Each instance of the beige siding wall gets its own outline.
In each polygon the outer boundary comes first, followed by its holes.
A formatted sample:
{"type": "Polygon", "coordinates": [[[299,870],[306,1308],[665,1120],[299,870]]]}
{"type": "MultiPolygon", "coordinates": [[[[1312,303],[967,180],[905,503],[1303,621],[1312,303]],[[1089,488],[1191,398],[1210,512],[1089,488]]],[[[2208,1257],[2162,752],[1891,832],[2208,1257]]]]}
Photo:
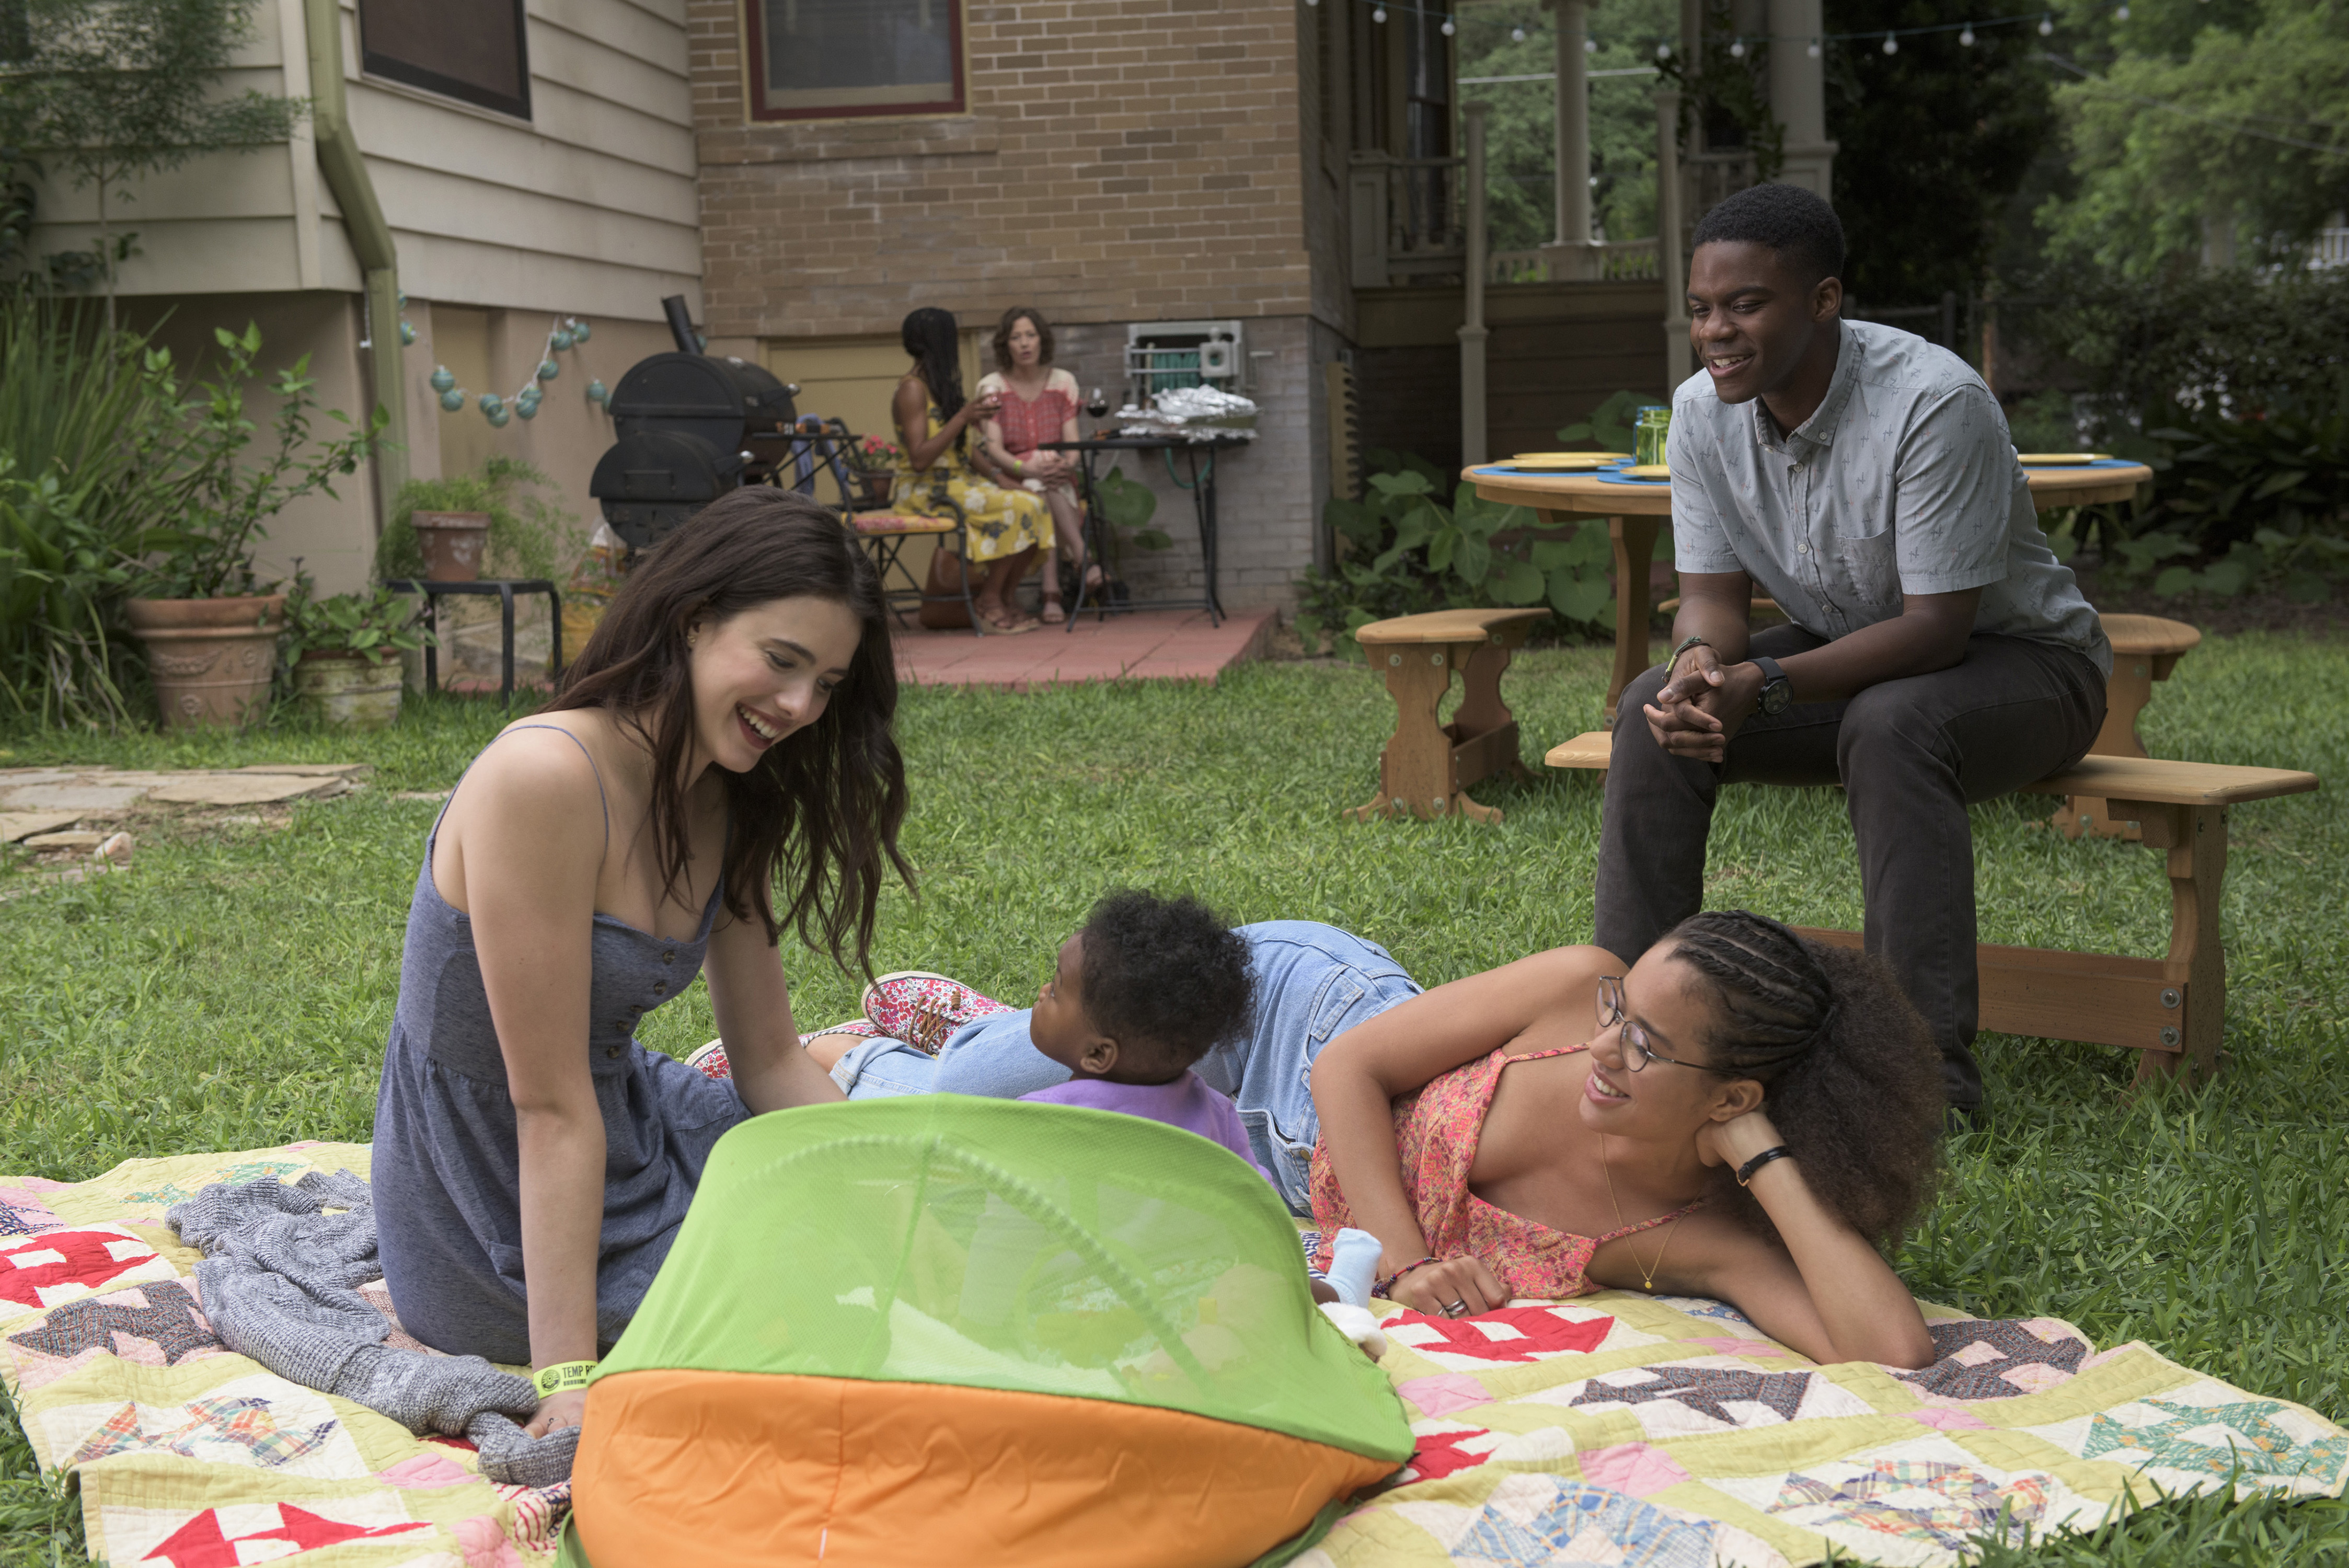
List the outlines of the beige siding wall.
{"type": "MultiPolygon", "coordinates": [[[[610,419],[583,397],[592,378],[612,386],[638,357],[670,346],[658,300],[681,292],[699,315],[697,166],[682,0],[531,0],[532,119],[527,122],[360,75],[356,5],[344,0],[342,46],[349,113],[396,242],[416,343],[403,349],[410,471],[425,476],[472,469],[498,451],[536,462],[555,480],[563,504],[591,525],[598,515],[587,490],[594,463],[612,438],[610,419]],[[460,413],[442,413],[428,378],[444,362],[469,392],[512,395],[529,380],[556,315],[583,315],[596,328],[589,342],[564,355],[537,419],[492,429],[471,399],[460,413]]],[[[259,321],[273,364],[311,354],[327,407],[363,409],[361,275],[305,124],[290,144],[207,157],[109,198],[114,227],[137,230],[141,253],[123,266],[119,287],[141,322],[173,312],[168,335],[183,359],[210,351],[212,328],[259,321]]],[[[371,481],[355,476],[337,500],[305,503],[274,530],[273,562],[298,554],[329,593],[364,583],[379,524],[371,481]]],[[[311,95],[303,0],[261,0],[253,14],[256,35],[224,86],[300,98],[311,95]]],[[[43,192],[36,253],[88,246],[95,236],[98,193],[57,181],[43,192]]]]}

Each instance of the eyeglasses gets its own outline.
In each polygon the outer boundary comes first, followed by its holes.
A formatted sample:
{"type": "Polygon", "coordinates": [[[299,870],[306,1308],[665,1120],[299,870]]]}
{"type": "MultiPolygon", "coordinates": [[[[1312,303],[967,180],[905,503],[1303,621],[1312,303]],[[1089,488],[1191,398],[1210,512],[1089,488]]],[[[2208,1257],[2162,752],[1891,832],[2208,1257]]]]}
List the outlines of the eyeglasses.
{"type": "Polygon", "coordinates": [[[1639,1072],[1651,1060],[1690,1067],[1698,1070],[1719,1072],[1723,1069],[1674,1058],[1653,1048],[1646,1030],[1626,1016],[1621,976],[1601,975],[1598,983],[1597,1016],[1600,1031],[1619,1026],[1620,1052],[1628,1071],[1639,1072]]]}

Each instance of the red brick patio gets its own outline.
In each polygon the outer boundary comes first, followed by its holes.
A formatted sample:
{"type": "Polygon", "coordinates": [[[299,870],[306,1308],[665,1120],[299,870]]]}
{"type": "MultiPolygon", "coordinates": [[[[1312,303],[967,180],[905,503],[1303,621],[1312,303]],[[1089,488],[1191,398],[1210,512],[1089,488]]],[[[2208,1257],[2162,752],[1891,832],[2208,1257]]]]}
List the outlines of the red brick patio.
{"type": "Polygon", "coordinates": [[[894,636],[900,681],[926,686],[985,686],[1024,691],[1041,686],[1120,679],[1183,680],[1212,685],[1226,667],[1263,656],[1276,624],[1277,612],[1259,608],[1228,613],[1217,628],[1204,612],[1146,611],[1097,620],[1090,614],[1080,617],[1073,632],[1050,626],[1023,635],[975,637],[968,630],[949,632],[899,628],[894,636]]]}

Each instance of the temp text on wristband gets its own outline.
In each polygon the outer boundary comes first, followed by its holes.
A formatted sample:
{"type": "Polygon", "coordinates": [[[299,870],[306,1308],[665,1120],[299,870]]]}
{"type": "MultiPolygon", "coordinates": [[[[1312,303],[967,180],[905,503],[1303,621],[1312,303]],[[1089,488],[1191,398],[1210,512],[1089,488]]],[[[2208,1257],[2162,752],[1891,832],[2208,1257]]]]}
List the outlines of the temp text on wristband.
{"type": "Polygon", "coordinates": [[[552,1365],[537,1370],[533,1377],[533,1385],[542,1400],[562,1391],[585,1388],[599,1363],[592,1361],[574,1361],[552,1365]]]}

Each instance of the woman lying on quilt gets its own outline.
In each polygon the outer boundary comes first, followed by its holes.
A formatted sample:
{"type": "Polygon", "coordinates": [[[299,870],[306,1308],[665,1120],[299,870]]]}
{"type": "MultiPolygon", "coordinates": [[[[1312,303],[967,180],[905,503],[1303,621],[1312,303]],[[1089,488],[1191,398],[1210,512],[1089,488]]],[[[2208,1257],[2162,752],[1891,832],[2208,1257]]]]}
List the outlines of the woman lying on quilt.
{"type": "Polygon", "coordinates": [[[1860,954],[1806,943],[1779,923],[1733,911],[1692,916],[1628,968],[1598,947],[1562,948],[1440,987],[1391,1008],[1331,1042],[1309,1068],[1321,1135],[1311,1166],[1313,1210],[1327,1235],[1350,1223],[1381,1239],[1381,1295],[1450,1316],[1480,1313],[1516,1296],[1565,1297],[1606,1285],[1728,1300],[1765,1333],[1820,1362],[1867,1360],[1920,1368],[1937,1356],[1919,1309],[1875,1245],[1897,1235],[1929,1191],[1943,1109],[1934,1048],[1888,970],[1860,954]]]}
{"type": "MultiPolygon", "coordinates": [[[[1294,1212],[1311,1213],[1328,1237],[1352,1224],[1381,1242],[1381,1294],[1423,1311],[1466,1316],[1521,1297],[1562,1298],[1604,1286],[1723,1298],[1769,1335],[1816,1359],[1925,1366],[1935,1353],[1916,1305],[1876,1249],[1899,1234],[1930,1193],[1944,1111],[1934,1048],[1888,969],[1857,953],[1808,944],[1777,922],[1734,911],[1696,915],[1630,965],[1595,946],[1562,947],[1423,993],[1381,947],[1334,927],[1303,921],[1244,925],[1259,1003],[1249,1030],[1197,1062],[1198,1076],[1234,1101],[1258,1158],[1294,1212]]],[[[1028,1016],[939,978],[907,977],[929,1006],[951,993],[967,998],[945,1017],[898,1030],[921,1041],[818,1035],[810,1050],[854,1099],[931,1091],[1019,1097],[1068,1078],[1029,1041],[1028,1016]]],[[[866,995],[875,1023],[886,1013],[886,979],[866,995]]]]}
{"type": "Polygon", "coordinates": [[[907,797],[892,728],[896,689],[887,624],[873,565],[833,513],[802,496],[761,486],[733,492],[678,529],[630,574],[547,708],[504,729],[461,778],[427,841],[407,928],[400,986],[379,1092],[372,1175],[383,1273],[403,1326],[432,1348],[534,1367],[542,1398],[533,1435],[580,1423],[585,1372],[631,1318],[675,1237],[714,1142],[750,1114],[840,1097],[798,1045],[778,942],[787,927],[837,958],[864,959],[886,867],[906,870],[895,844],[907,797]],[[737,1071],[720,1083],[638,1045],[636,1026],[706,969],[710,1002],[737,1071]]]}

